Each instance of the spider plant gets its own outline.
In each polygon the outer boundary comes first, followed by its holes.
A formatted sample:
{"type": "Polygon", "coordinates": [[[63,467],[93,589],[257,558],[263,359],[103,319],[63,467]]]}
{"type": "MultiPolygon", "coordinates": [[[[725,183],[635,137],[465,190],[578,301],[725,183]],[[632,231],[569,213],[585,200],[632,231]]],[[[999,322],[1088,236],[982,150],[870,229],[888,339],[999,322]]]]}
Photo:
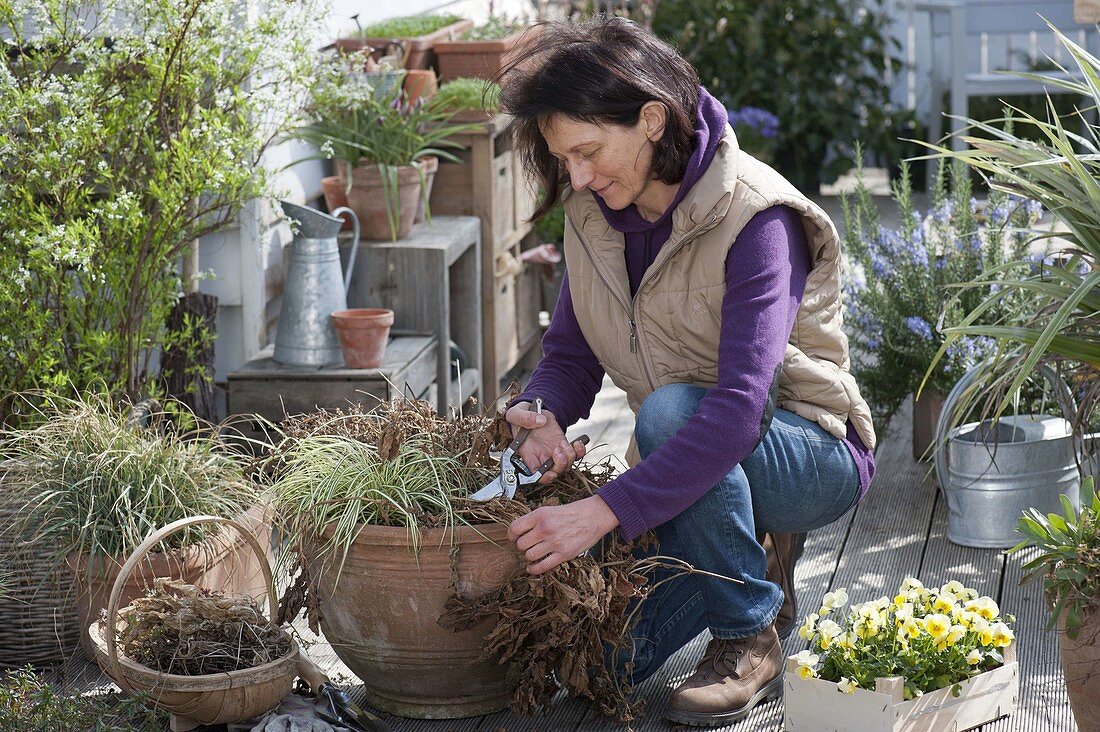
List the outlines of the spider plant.
{"type": "Polygon", "coordinates": [[[453,504],[455,498],[464,498],[481,482],[480,473],[466,467],[461,456],[439,455],[428,435],[406,439],[393,456],[385,459],[377,446],[342,435],[313,435],[299,439],[286,454],[279,478],[273,483],[272,492],[277,512],[287,525],[287,533],[294,538],[317,544],[320,556],[342,558],[365,525],[405,527],[414,552],[420,548],[422,527],[431,525],[447,528],[466,522],[456,515],[453,504]]]}
{"type": "Polygon", "coordinates": [[[988,388],[972,391],[961,410],[983,401],[1000,415],[1009,405],[1023,383],[1042,362],[1055,362],[1068,368],[1071,383],[1078,388],[1078,431],[1085,431],[1100,394],[1100,128],[1087,117],[1100,102],[1100,60],[1051,26],[1080,72],[1080,79],[1047,77],[1040,73],[1020,74],[1086,97],[1092,103],[1067,120],[1060,119],[1048,97],[1048,113],[1045,120],[1013,107],[1006,107],[1004,118],[985,122],[969,119],[961,134],[969,149],[955,151],[939,145],[923,143],[937,153],[931,157],[956,158],[977,171],[992,188],[1040,202],[1067,230],[1041,235],[1035,240],[1059,238],[1063,241],[1046,256],[1034,255],[986,271],[975,283],[960,287],[991,287],[991,292],[958,326],[946,329],[946,338],[933,363],[933,368],[957,339],[969,336],[988,337],[997,342],[997,354],[988,388]],[[1018,307],[993,324],[978,324],[984,315],[1004,301],[1009,293],[1023,294],[1018,307]],[[1024,139],[1011,132],[1025,125],[1038,133],[1036,140],[1024,139]]]}
{"type": "MultiPolygon", "coordinates": [[[[59,560],[72,551],[86,556],[89,569],[103,559],[119,559],[131,553],[152,531],[178,519],[199,514],[235,516],[259,501],[258,490],[245,478],[239,466],[210,438],[192,435],[186,436],[140,428],[131,423],[127,407],[100,393],[70,398],[48,393],[37,398],[27,426],[3,432],[0,456],[24,465],[28,489],[21,530],[34,539],[59,548],[59,560]]],[[[190,545],[203,538],[204,531],[182,531],[165,541],[167,550],[190,545]]]]}

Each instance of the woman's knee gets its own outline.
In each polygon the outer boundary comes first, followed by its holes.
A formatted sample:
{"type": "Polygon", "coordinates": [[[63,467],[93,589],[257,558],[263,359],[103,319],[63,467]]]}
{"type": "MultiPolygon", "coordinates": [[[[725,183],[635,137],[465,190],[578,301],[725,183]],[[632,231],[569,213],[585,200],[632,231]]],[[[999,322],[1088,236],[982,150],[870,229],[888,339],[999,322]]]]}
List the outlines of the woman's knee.
{"type": "Polygon", "coordinates": [[[638,413],[635,430],[635,438],[642,457],[647,456],[671,438],[697,411],[699,402],[706,393],[706,388],[689,384],[675,383],[660,387],[649,395],[643,402],[638,413]]]}

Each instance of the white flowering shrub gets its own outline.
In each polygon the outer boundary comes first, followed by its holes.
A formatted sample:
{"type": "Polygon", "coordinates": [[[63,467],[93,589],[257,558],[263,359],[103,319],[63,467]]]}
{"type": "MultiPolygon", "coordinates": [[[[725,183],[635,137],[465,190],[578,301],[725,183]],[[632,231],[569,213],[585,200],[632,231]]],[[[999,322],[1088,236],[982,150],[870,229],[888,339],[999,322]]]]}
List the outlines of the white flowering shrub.
{"type": "Polygon", "coordinates": [[[811,647],[792,657],[797,661],[797,674],[804,679],[819,677],[837,683],[840,692],[852,693],[858,688],[875,690],[875,679],[896,676],[904,677],[904,699],[910,699],[931,691],[951,686],[1004,663],[1003,649],[1014,641],[1013,616],[1002,613],[995,600],[953,580],[939,587],[927,587],[911,576],[903,581],[894,598],[884,597],[848,607],[849,596],[843,588],[825,595],[820,609],[806,617],[798,633],[811,647]]]}
{"type": "MultiPolygon", "coordinates": [[[[164,344],[190,340],[166,329],[166,316],[182,292],[176,265],[182,252],[200,237],[230,225],[243,203],[266,192],[267,177],[258,159],[269,142],[286,129],[300,104],[314,56],[311,49],[320,0],[268,0],[261,15],[244,0],[106,0],[90,4],[74,0],[0,0],[0,272],[0,396],[32,387],[82,389],[102,381],[111,392],[136,396],[156,388],[149,360],[164,344]]],[[[0,424],[9,418],[7,401],[0,400],[0,424]]]]}

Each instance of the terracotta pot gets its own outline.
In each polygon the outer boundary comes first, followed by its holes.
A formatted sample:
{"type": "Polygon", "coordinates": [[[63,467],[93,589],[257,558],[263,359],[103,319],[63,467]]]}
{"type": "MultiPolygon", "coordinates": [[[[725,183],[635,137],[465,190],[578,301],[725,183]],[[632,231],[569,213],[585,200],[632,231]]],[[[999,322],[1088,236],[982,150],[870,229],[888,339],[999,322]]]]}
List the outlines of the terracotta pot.
{"type": "Polygon", "coordinates": [[[392,310],[380,308],[360,308],[332,312],[330,317],[340,342],[346,367],[356,369],[378,368],[382,365],[390,328],[394,321],[394,314],[392,310]]]}
{"type": "Polygon", "coordinates": [[[1075,639],[1070,639],[1060,624],[1060,661],[1073,714],[1079,730],[1100,730],[1100,602],[1082,614],[1082,623],[1075,639]]]}
{"type": "Polygon", "coordinates": [[[936,427],[946,396],[938,389],[926,388],[922,393],[919,399],[914,398],[912,418],[912,453],[915,460],[923,460],[930,459],[933,453],[930,449],[935,441],[936,427]]]}
{"type": "Polygon", "coordinates": [[[472,20],[463,19],[426,35],[410,38],[341,38],[336,40],[334,45],[339,49],[345,51],[358,51],[367,45],[376,50],[371,54],[377,59],[386,47],[396,40],[403,46],[407,53],[404,64],[406,69],[424,69],[437,66],[438,61],[434,52],[435,44],[442,41],[455,39],[474,25],[472,20]]]}
{"type": "Polygon", "coordinates": [[[414,223],[422,223],[425,219],[425,203],[430,197],[439,163],[438,158],[433,156],[429,156],[424,158],[419,161],[423,164],[424,178],[422,193],[418,204],[417,211],[414,223]]]}
{"type": "Polygon", "coordinates": [[[446,530],[432,529],[422,531],[419,553],[414,553],[406,528],[362,526],[343,563],[333,556],[318,558],[316,575],[320,590],[323,632],[342,661],[365,683],[366,698],[375,706],[401,716],[432,719],[455,718],[482,715],[508,707],[512,693],[506,679],[506,667],[483,659],[484,640],[493,623],[489,619],[465,631],[452,631],[439,623],[446,602],[456,590],[466,597],[479,597],[504,585],[524,567],[522,557],[507,540],[507,526],[490,524],[446,530]]]}
{"type": "Polygon", "coordinates": [[[490,40],[465,40],[443,41],[435,44],[434,50],[438,58],[438,64],[441,78],[448,81],[464,77],[470,77],[490,80],[495,78],[516,53],[522,52],[524,45],[535,39],[541,31],[541,26],[531,26],[516,31],[505,38],[490,40]]]}
{"type": "Polygon", "coordinates": [[[422,161],[397,167],[397,210],[393,212],[388,211],[394,193],[383,186],[382,175],[377,165],[368,162],[351,169],[351,189],[347,189],[347,165],[342,162],[337,165],[337,173],[341,183],[347,192],[348,206],[354,210],[361,223],[361,238],[367,240],[396,240],[406,237],[413,226],[421,196],[421,168],[425,165],[422,161]],[[391,212],[396,217],[391,228],[391,212]]]}
{"type": "MultiPolygon", "coordinates": [[[[260,560],[249,551],[244,539],[232,531],[224,530],[214,534],[208,546],[191,546],[181,550],[148,554],[126,579],[122,593],[122,606],[129,605],[132,600],[144,595],[157,577],[175,577],[208,589],[247,594],[261,599],[267,589],[260,560]]],[[[90,659],[94,657],[94,645],[88,634],[89,625],[100,618],[107,605],[110,592],[125,558],[97,558],[90,567],[87,555],[71,552],[65,559],[72,574],[76,591],[76,610],[81,629],[80,643],[90,659]]],[[[271,528],[263,507],[254,507],[236,519],[248,528],[264,547],[270,546],[271,528]]]]}
{"type": "MultiPolygon", "coordinates": [[[[332,211],[338,208],[348,206],[347,197],[342,183],[338,176],[329,176],[321,179],[322,190],[327,210],[332,211]]],[[[347,218],[341,228],[341,231],[353,230],[353,224],[350,218],[347,218]]]]}
{"type": "Polygon", "coordinates": [[[422,99],[426,101],[435,95],[438,89],[438,84],[435,71],[431,69],[409,69],[406,73],[403,85],[403,89],[406,95],[407,103],[411,105],[422,99]]]}

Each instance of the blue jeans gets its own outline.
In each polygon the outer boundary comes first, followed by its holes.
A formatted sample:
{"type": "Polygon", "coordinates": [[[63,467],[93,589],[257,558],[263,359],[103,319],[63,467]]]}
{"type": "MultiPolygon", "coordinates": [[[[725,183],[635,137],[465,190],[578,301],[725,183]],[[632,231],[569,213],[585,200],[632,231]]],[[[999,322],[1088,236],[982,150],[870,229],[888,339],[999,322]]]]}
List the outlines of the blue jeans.
{"type": "MultiPolygon", "coordinates": [[[[614,665],[621,674],[633,663],[630,677],[635,685],[656,672],[665,661],[707,627],[715,638],[730,639],[752,637],[772,624],[783,601],[779,586],[765,580],[766,556],[756,536],[765,532],[805,532],[827,525],[847,512],[859,500],[859,475],[854,461],[844,443],[813,422],[778,408],[768,431],[752,453],[690,507],[656,529],[661,554],[681,558],[696,568],[745,581],[741,584],[689,574],[666,582],[652,591],[637,610],[639,619],[631,634],[632,646],[614,656],[614,665]]],[[[670,384],[656,390],[644,401],[638,415],[634,436],[643,459],[672,437],[696,411],[706,388],[687,384],[670,384]]],[[[674,571],[661,569],[652,577],[654,583],[672,575],[674,571]]]]}

